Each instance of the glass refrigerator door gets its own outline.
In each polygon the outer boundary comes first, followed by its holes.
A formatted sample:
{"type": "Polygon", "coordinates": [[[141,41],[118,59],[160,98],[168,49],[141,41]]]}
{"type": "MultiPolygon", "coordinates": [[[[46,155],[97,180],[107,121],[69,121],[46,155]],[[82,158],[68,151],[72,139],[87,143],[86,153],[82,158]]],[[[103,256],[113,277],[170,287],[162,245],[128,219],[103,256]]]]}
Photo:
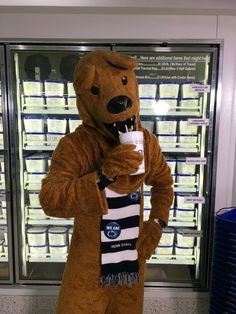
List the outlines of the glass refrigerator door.
{"type": "Polygon", "coordinates": [[[8,137],[7,110],[6,91],[6,79],[5,73],[6,69],[5,64],[5,59],[4,48],[0,46],[0,66],[1,64],[0,73],[0,282],[12,282],[13,278],[12,265],[12,240],[11,223],[10,200],[10,191],[9,186],[10,182],[9,177],[9,160],[8,137]]]}
{"type": "MultiPolygon", "coordinates": [[[[124,47],[119,46],[114,48],[137,59],[138,65],[136,72],[139,85],[140,113],[143,127],[147,128],[157,137],[173,176],[175,197],[171,207],[168,227],[164,229],[162,238],[151,258],[147,262],[146,285],[196,286],[205,288],[207,281],[207,270],[209,263],[207,248],[209,232],[208,226],[211,209],[209,195],[212,188],[211,183],[214,125],[214,111],[216,79],[217,49],[208,47],[169,47],[164,48],[124,47]]],[[[150,187],[144,185],[144,219],[148,219],[150,208],[150,187]]]]}
{"type": "Polygon", "coordinates": [[[13,77],[8,81],[12,92],[12,112],[16,113],[16,119],[12,117],[12,136],[15,140],[16,170],[16,186],[15,211],[18,224],[18,253],[19,259],[17,260],[19,272],[17,280],[21,282],[33,281],[38,283],[45,282],[60,282],[67,257],[73,226],[73,219],[52,218],[45,215],[39,203],[39,193],[42,178],[46,175],[50,165],[52,153],[61,137],[72,131],[81,123],[76,106],[76,99],[72,81],[74,68],[82,56],[94,49],[106,49],[102,47],[44,47],[8,46],[8,56],[13,77]]]}

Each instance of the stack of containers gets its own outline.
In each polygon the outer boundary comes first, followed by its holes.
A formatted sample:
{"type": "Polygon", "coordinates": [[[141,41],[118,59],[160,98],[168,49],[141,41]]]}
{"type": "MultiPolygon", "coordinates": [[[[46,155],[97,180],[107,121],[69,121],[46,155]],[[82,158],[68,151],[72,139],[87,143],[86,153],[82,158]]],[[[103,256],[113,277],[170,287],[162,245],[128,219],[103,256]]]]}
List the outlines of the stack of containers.
{"type": "Polygon", "coordinates": [[[60,139],[66,134],[67,128],[67,120],[64,118],[60,118],[48,117],[47,120],[47,145],[50,146],[56,146],[60,139]]]}
{"type": "Polygon", "coordinates": [[[77,111],[76,101],[76,97],[75,92],[73,85],[73,82],[67,82],[67,106],[68,110],[73,112],[76,111],[77,111]]]}
{"type": "Polygon", "coordinates": [[[193,221],[195,216],[195,203],[187,202],[186,203],[186,198],[190,197],[193,195],[185,194],[181,194],[177,193],[176,196],[177,207],[176,208],[176,220],[181,221],[193,221]]]}
{"type": "Polygon", "coordinates": [[[198,139],[198,126],[190,124],[188,121],[181,121],[183,120],[179,121],[179,130],[178,143],[179,147],[196,147],[198,139]]]}
{"type": "Polygon", "coordinates": [[[196,183],[196,164],[187,163],[185,158],[178,158],[176,162],[177,162],[177,183],[182,186],[194,187],[196,183]]]}
{"type": "Polygon", "coordinates": [[[45,100],[43,94],[43,85],[42,81],[38,80],[23,80],[22,84],[23,88],[24,99],[22,111],[23,110],[27,109],[25,110],[30,109],[31,112],[38,112],[46,109],[45,100]]]}
{"type": "Polygon", "coordinates": [[[23,121],[24,121],[25,137],[25,145],[28,146],[38,146],[38,145],[42,146],[46,145],[44,127],[44,121],[43,117],[39,116],[33,116],[29,115],[31,116],[24,116],[23,121]]]}
{"type": "Polygon", "coordinates": [[[140,109],[142,112],[147,114],[156,112],[156,102],[157,84],[155,83],[150,83],[141,83],[138,85],[140,102],[140,109]]]}
{"type": "Polygon", "coordinates": [[[185,82],[181,84],[181,94],[182,96],[180,100],[179,101],[179,105],[180,111],[190,111],[194,112],[199,111],[199,93],[191,90],[191,86],[195,83],[187,82],[185,82]]]}
{"type": "Polygon", "coordinates": [[[177,127],[177,121],[173,120],[159,120],[157,117],[156,122],[156,127],[159,144],[160,144],[161,148],[174,148],[176,147],[177,137],[176,133],[177,127]]]}
{"type": "Polygon", "coordinates": [[[52,226],[48,228],[48,234],[49,248],[49,252],[53,254],[66,254],[68,250],[68,238],[67,240],[68,233],[68,229],[67,227],[59,226],[52,226]]]}
{"type": "MultiPolygon", "coordinates": [[[[175,233],[175,229],[173,228],[165,228],[164,230],[163,228],[163,233],[160,241],[158,246],[155,250],[155,254],[159,255],[160,258],[165,256],[162,255],[172,255],[173,251],[174,241],[175,233]]],[[[171,256],[167,257],[167,258],[171,259],[171,256]]]]}
{"type": "Polygon", "coordinates": [[[178,259],[182,259],[191,258],[193,254],[194,250],[194,237],[192,236],[185,236],[187,235],[189,230],[187,229],[180,229],[180,228],[176,230],[176,241],[175,250],[176,258],[178,259]]]}
{"type": "Polygon", "coordinates": [[[151,206],[151,198],[150,194],[146,193],[144,193],[144,209],[143,216],[144,214],[144,219],[146,222],[149,218],[151,206]]]}
{"type": "Polygon", "coordinates": [[[45,226],[31,226],[33,227],[29,227],[26,231],[27,235],[27,239],[30,253],[37,254],[37,256],[43,258],[48,251],[47,238],[47,227],[45,226]]]}
{"type": "Polygon", "coordinates": [[[170,112],[174,113],[177,109],[178,98],[179,92],[179,84],[175,82],[161,82],[159,85],[159,96],[157,99],[158,112],[162,112],[164,114],[170,112]]]}
{"type": "Polygon", "coordinates": [[[60,109],[65,110],[66,108],[66,100],[64,95],[64,91],[65,87],[64,81],[50,80],[45,80],[44,83],[45,98],[46,98],[47,111],[55,113],[59,111],[60,109]]]}

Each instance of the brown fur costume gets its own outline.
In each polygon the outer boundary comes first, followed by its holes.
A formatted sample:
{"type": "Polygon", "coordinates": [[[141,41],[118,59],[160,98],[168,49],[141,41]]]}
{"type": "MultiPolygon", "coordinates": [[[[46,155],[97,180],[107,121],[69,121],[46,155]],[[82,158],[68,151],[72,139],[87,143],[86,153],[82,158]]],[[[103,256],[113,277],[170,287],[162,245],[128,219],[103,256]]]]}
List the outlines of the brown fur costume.
{"type": "Polygon", "coordinates": [[[74,230],[68,259],[63,277],[58,304],[57,313],[64,314],[90,314],[94,313],[135,314],[142,314],[145,260],[150,257],[161,237],[162,229],[158,223],[154,222],[154,218],[160,218],[167,224],[169,208],[172,202],[173,193],[172,186],[172,178],[155,136],[141,127],[139,116],[139,101],[137,85],[134,69],[137,64],[133,59],[124,54],[106,51],[98,51],[88,54],[82,59],[76,68],[74,85],[77,96],[77,104],[83,123],[74,132],[67,135],[60,141],[53,154],[49,174],[43,181],[40,196],[42,207],[47,215],[66,218],[75,217],[74,230]],[[143,199],[141,204],[139,230],[139,237],[136,245],[138,252],[140,268],[140,279],[138,284],[112,287],[101,287],[99,282],[100,272],[100,223],[102,215],[106,214],[108,210],[105,190],[98,189],[98,170],[102,167],[105,175],[109,178],[117,175],[117,180],[108,187],[117,193],[126,194],[132,193],[145,183],[152,186],[151,193],[151,201],[152,207],[149,221],[143,223],[143,199]],[[130,145],[119,144],[117,128],[124,129],[124,122],[129,125],[131,117],[136,117],[135,128],[144,132],[145,146],[145,174],[137,175],[129,175],[137,170],[142,159],[141,155],[134,150],[134,146],[130,145]],[[121,95],[128,97],[131,102],[119,102],[111,105],[111,100],[121,95]]]}

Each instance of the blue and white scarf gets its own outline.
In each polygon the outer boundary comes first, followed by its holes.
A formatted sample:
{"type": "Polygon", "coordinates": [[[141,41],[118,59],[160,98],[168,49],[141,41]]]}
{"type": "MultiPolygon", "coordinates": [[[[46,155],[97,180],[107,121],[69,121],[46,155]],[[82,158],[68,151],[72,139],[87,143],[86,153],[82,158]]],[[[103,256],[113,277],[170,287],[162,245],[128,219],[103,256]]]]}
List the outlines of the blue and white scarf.
{"type": "Polygon", "coordinates": [[[100,282],[102,286],[133,285],[139,281],[139,269],[138,256],[136,248],[136,244],[139,233],[140,203],[141,199],[141,195],[140,191],[130,194],[121,195],[112,191],[108,188],[105,189],[108,206],[108,214],[102,216],[101,225],[101,271],[100,282]]]}

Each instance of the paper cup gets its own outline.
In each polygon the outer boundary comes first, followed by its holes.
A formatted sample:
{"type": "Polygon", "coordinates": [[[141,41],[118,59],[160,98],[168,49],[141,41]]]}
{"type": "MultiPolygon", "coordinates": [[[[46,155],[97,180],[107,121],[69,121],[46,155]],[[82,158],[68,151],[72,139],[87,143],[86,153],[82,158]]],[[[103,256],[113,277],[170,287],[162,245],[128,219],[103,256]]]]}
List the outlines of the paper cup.
{"type": "MultiPolygon", "coordinates": [[[[135,150],[141,153],[143,156],[144,157],[144,153],[143,140],[144,142],[143,132],[141,131],[131,131],[133,132],[128,132],[120,134],[120,138],[119,136],[120,142],[122,144],[134,144],[136,145],[136,149],[135,150]]],[[[137,172],[130,175],[135,175],[144,173],[145,171],[145,169],[144,158],[137,172]]]]}

